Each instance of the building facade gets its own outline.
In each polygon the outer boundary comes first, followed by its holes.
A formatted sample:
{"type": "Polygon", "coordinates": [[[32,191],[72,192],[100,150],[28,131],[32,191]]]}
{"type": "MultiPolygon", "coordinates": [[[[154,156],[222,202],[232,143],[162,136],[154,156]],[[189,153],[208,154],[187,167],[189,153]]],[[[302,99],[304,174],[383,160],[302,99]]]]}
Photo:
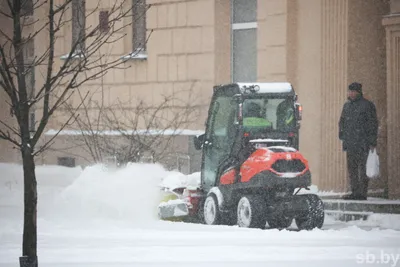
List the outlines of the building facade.
{"type": "MultiPolygon", "coordinates": [[[[347,86],[354,81],[362,83],[366,97],[376,103],[380,123],[378,152],[381,160],[381,178],[371,182],[370,188],[390,198],[400,198],[400,180],[399,176],[400,144],[398,132],[400,93],[400,0],[200,0],[147,0],[148,9],[143,20],[139,20],[122,30],[120,40],[107,49],[110,59],[119,58],[124,61],[124,68],[111,70],[101,79],[85,84],[85,90],[96,90],[101,87],[104,100],[110,104],[120,99],[140,98],[152,102],[160,101],[160,96],[191,87],[196,94],[196,100],[202,108],[196,124],[192,125],[191,130],[203,130],[213,85],[234,82],[263,82],[288,81],[292,83],[299,95],[299,100],[303,106],[303,118],[300,134],[300,149],[309,161],[313,175],[313,182],[320,190],[344,192],[348,189],[345,158],[338,136],[338,122],[342,106],[346,100],[347,86]],[[138,47],[143,49],[138,54],[133,53],[138,47]]],[[[62,56],[68,52],[77,27],[68,23],[58,35],[57,50],[58,61],[62,62],[62,56]]],[[[85,12],[91,15],[86,18],[86,25],[98,25],[112,4],[108,1],[100,1],[100,11],[91,12],[97,8],[97,1],[86,1],[85,12]]],[[[62,157],[61,146],[67,142],[67,136],[60,136],[54,146],[60,148],[57,152],[49,151],[43,155],[40,162],[55,163],[55,158],[62,157]]],[[[19,156],[10,156],[13,152],[4,141],[0,141],[1,150],[0,157],[2,161],[15,161],[19,156]]],[[[184,154],[192,153],[187,144],[190,138],[182,138],[184,145],[176,145],[175,149],[184,154]]],[[[1,103],[1,117],[8,117],[7,108],[1,103]]],[[[79,155],[84,153],[76,149],[74,153],[79,164],[79,155]]],[[[49,124],[49,130],[55,130],[57,122],[49,124]]],[[[40,40],[35,40],[35,47],[40,46],[40,40]]],[[[142,1],[126,1],[128,5],[142,1]]],[[[50,133],[44,138],[52,138],[50,133]]]]}

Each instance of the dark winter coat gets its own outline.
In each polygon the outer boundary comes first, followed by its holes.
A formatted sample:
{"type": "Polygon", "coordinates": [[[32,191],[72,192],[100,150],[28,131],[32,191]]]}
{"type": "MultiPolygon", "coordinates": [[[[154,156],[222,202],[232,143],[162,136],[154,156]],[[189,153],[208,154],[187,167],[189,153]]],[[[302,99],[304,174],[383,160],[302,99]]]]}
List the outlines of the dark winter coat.
{"type": "Polygon", "coordinates": [[[377,146],[378,122],[375,105],[370,101],[366,99],[361,95],[356,100],[349,100],[344,104],[339,123],[339,138],[343,143],[343,150],[348,151],[368,151],[370,146],[377,146]]]}

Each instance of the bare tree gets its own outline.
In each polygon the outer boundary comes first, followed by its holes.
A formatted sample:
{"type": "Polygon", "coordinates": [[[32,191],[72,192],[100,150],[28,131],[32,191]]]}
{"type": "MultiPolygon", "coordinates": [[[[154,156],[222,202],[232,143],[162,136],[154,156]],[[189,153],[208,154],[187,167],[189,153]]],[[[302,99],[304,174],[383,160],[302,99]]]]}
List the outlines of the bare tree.
{"type": "Polygon", "coordinates": [[[203,106],[198,103],[199,98],[194,92],[192,83],[190,87],[167,94],[160,94],[157,101],[145,101],[139,98],[128,99],[123,101],[118,100],[113,104],[105,106],[103,101],[104,95],[103,88],[99,88],[101,95],[99,101],[93,98],[95,92],[88,96],[80,94],[81,100],[87,99],[81,107],[79,117],[74,108],[66,102],[65,109],[74,118],[76,128],[68,143],[80,146],[96,163],[104,161],[106,157],[115,156],[118,163],[124,165],[129,162],[137,162],[144,156],[150,156],[155,161],[161,160],[166,154],[170,144],[173,139],[195,123],[203,106]],[[93,110],[97,111],[94,116],[89,113],[93,110]]]}
{"type": "MultiPolygon", "coordinates": [[[[100,78],[109,70],[117,67],[124,62],[117,58],[108,59],[109,55],[100,53],[102,47],[109,46],[125,36],[123,29],[139,19],[137,12],[131,12],[135,2],[142,3],[143,1],[118,0],[106,3],[111,4],[99,25],[86,25],[87,18],[100,12],[100,1],[96,1],[98,5],[89,12],[85,11],[85,0],[8,0],[2,2],[0,14],[11,26],[10,30],[2,28],[0,32],[0,37],[3,41],[0,45],[0,87],[5,93],[6,97],[5,102],[9,107],[14,120],[10,123],[6,121],[0,121],[0,138],[12,143],[21,153],[24,177],[24,217],[22,255],[20,262],[21,266],[38,266],[37,253],[37,185],[35,173],[35,157],[48,148],[57,134],[37,150],[37,145],[46,127],[58,109],[71,99],[80,91],[81,86],[89,81],[100,78]],[[69,51],[61,60],[57,57],[56,48],[57,42],[64,42],[59,36],[64,27],[72,24],[74,31],[69,51]],[[46,40],[46,44],[41,43],[40,52],[34,51],[32,44],[38,39],[46,40]],[[40,79],[27,79],[35,72],[41,74],[40,79]],[[125,17],[132,18],[130,23],[121,23],[125,17]],[[32,114],[40,115],[36,120],[32,114]]],[[[70,124],[75,117],[71,115],[59,127],[60,131],[70,124]]],[[[83,96],[82,102],[73,108],[78,110],[86,98],[83,96]]]]}

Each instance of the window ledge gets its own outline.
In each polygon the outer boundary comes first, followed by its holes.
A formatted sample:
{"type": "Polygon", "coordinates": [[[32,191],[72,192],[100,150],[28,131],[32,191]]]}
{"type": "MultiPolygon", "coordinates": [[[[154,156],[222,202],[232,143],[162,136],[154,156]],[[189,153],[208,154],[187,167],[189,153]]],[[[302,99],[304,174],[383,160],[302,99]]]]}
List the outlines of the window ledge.
{"type": "Polygon", "coordinates": [[[142,50],[138,51],[135,51],[121,57],[121,59],[125,61],[130,60],[146,60],[148,57],[147,52],[142,50]]]}
{"type": "MultiPolygon", "coordinates": [[[[71,56],[71,60],[72,59],[84,58],[84,54],[80,52],[75,52],[77,53],[73,53],[71,56]]],[[[60,57],[61,60],[65,60],[69,58],[70,54],[69,52],[68,54],[66,54],[60,57]]]]}

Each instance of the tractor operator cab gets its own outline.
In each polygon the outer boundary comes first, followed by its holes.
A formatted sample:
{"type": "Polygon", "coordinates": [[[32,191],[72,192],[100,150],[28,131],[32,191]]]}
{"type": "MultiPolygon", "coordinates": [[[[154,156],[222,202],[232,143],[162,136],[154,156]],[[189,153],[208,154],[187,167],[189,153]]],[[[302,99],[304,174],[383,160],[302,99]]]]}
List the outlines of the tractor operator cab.
{"type": "Polygon", "coordinates": [[[298,135],[301,117],[301,106],[297,102],[297,97],[290,85],[286,84],[278,84],[282,87],[275,88],[271,85],[277,86],[277,84],[246,85],[242,86],[243,93],[237,96],[238,109],[239,115],[236,123],[242,126],[244,134],[244,138],[251,141],[255,141],[259,143],[265,143],[266,146],[275,145],[280,145],[291,146],[298,149],[298,135]]]}
{"type": "Polygon", "coordinates": [[[214,94],[211,102],[208,119],[206,123],[207,130],[205,134],[195,139],[195,145],[198,150],[205,144],[218,143],[223,146],[221,142],[225,143],[228,149],[233,145],[232,141],[239,138],[245,143],[249,142],[258,144],[256,146],[289,146],[298,149],[298,144],[301,115],[301,106],[297,101],[297,96],[293,88],[290,83],[234,83],[236,84],[223,85],[214,87],[214,94]]]}

